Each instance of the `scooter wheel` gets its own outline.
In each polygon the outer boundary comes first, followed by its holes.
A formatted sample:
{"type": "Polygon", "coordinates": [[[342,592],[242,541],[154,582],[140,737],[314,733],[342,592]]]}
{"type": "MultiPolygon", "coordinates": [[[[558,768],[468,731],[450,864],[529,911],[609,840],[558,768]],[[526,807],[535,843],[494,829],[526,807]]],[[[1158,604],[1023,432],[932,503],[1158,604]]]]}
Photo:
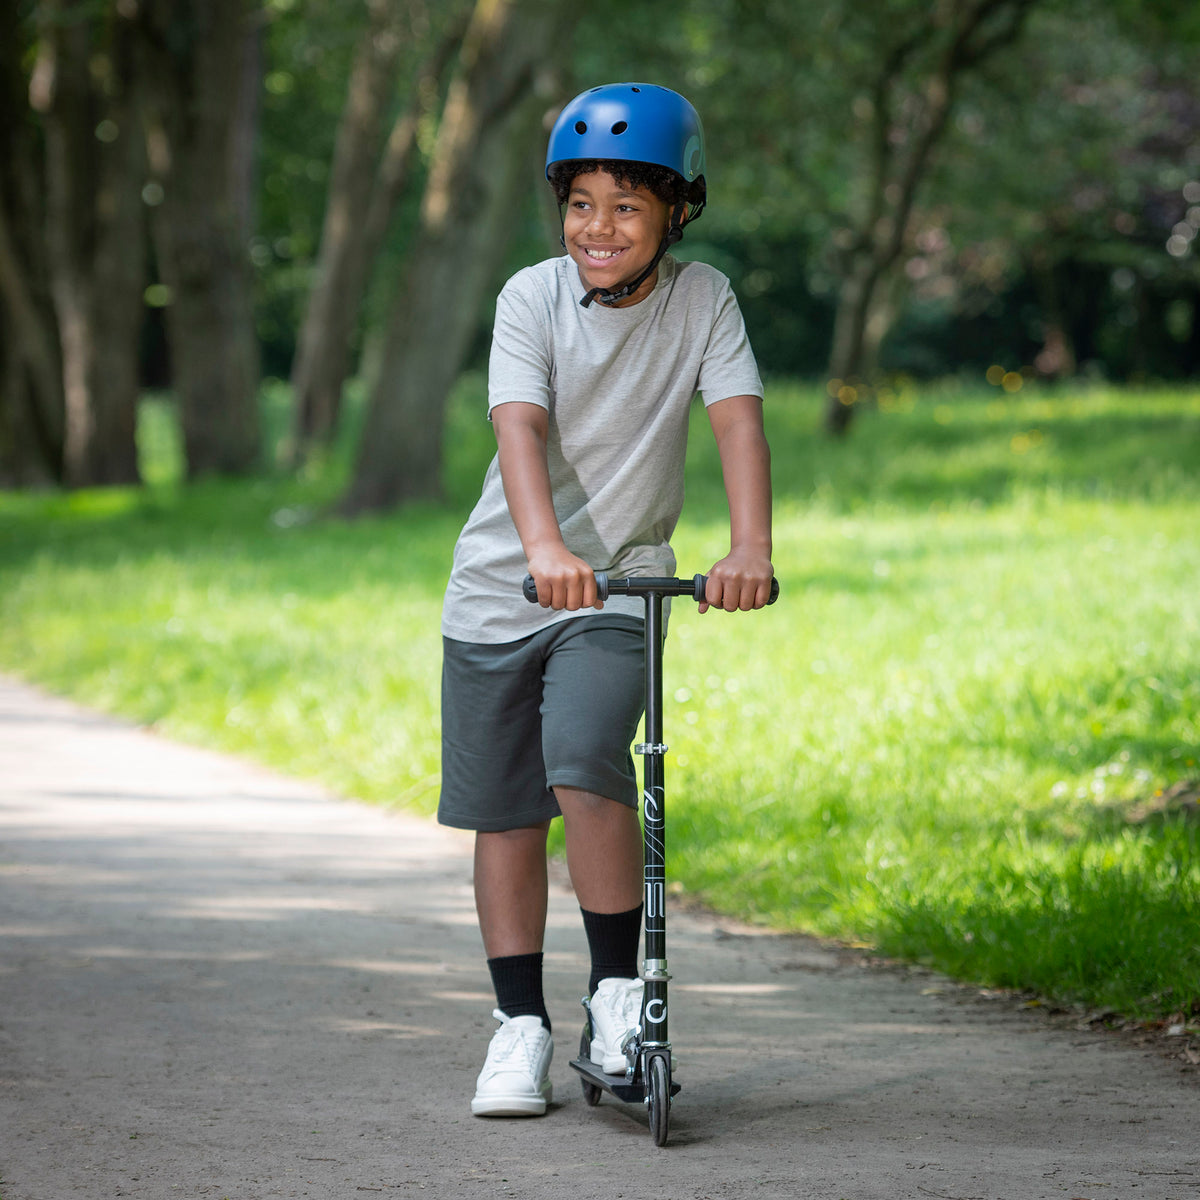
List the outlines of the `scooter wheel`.
{"type": "Polygon", "coordinates": [[[664,1054],[655,1054],[648,1059],[646,1084],[649,1127],[656,1145],[661,1147],[667,1142],[671,1099],[671,1084],[669,1058],[664,1054]]]}
{"type": "MultiPolygon", "coordinates": [[[[603,1090],[598,1086],[593,1084],[585,1077],[581,1076],[581,1086],[584,1100],[589,1107],[594,1107],[599,1103],[603,1090]]],[[[591,1034],[590,1025],[585,1024],[581,1036],[579,1056],[582,1061],[588,1061],[590,1057],[591,1045],[591,1034]]]]}

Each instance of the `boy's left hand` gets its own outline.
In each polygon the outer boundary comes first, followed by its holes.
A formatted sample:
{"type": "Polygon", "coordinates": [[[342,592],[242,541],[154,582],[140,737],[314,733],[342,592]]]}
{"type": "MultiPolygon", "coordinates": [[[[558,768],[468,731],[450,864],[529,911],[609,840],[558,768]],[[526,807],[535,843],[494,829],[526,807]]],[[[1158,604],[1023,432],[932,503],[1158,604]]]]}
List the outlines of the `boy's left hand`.
{"type": "Polygon", "coordinates": [[[724,558],[715,564],[708,573],[705,599],[699,603],[698,610],[703,614],[710,606],[729,611],[748,611],[766,606],[769,600],[771,583],[774,575],[773,567],[769,557],[763,553],[747,550],[733,550],[724,558]]]}

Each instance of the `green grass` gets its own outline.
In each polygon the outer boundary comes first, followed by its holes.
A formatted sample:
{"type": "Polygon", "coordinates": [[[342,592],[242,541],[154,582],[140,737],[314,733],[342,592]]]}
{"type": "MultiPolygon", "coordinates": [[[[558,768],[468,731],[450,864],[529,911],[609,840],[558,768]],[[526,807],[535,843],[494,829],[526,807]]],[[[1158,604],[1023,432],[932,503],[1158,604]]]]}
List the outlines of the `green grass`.
{"type": "MultiPolygon", "coordinates": [[[[718,908],[744,918],[863,943],[979,981],[1148,1017],[1194,1011],[1200,999],[1200,827],[1195,808],[1161,801],[1168,787],[1200,778],[1200,394],[1176,391],[965,392],[948,386],[892,395],[880,412],[865,412],[844,444],[818,434],[820,399],[813,391],[784,383],[771,388],[767,417],[775,458],[778,606],[748,617],[675,608],[667,650],[669,877],[718,908]]],[[[185,739],[248,755],[362,798],[430,811],[436,802],[440,598],[455,534],[472,502],[491,446],[477,379],[467,379],[454,404],[447,502],[352,524],[317,517],[344,481],[344,454],[302,479],[176,486],[174,431],[161,401],[144,412],[147,489],[0,498],[0,666],[185,739]]],[[[706,569],[726,546],[727,525],[712,439],[701,416],[694,429],[686,511],[676,538],[682,574],[706,569]]],[[[285,395],[265,398],[277,427],[285,395]]]]}

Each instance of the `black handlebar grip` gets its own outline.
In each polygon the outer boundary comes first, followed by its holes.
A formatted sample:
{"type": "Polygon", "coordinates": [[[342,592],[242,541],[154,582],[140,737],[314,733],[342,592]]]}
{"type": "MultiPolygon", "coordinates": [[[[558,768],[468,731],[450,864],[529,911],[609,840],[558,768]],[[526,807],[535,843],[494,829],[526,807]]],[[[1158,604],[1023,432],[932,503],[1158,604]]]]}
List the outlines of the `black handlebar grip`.
{"type": "MultiPolygon", "coordinates": [[[[693,580],[694,587],[693,596],[696,602],[704,601],[707,581],[707,576],[702,574],[696,574],[693,580]]],[[[772,578],[768,601],[768,605],[775,603],[779,595],[779,583],[777,578],[772,578]]]]}
{"type": "MultiPolygon", "coordinates": [[[[598,600],[602,602],[608,599],[609,591],[608,576],[606,572],[598,571],[595,575],[598,596],[598,600]]],[[[536,584],[532,576],[527,573],[523,582],[523,593],[526,599],[533,603],[538,602],[538,597],[536,584]]]]}
{"type": "MultiPolygon", "coordinates": [[[[602,602],[608,599],[610,590],[608,573],[598,570],[595,574],[598,600],[602,602]]],[[[704,600],[707,581],[707,575],[698,574],[693,577],[693,597],[697,603],[704,600]]],[[[532,576],[527,574],[523,582],[523,594],[529,602],[536,603],[538,599],[536,584],[532,576]]],[[[768,604],[774,604],[779,596],[779,580],[772,578],[768,604]]]]}

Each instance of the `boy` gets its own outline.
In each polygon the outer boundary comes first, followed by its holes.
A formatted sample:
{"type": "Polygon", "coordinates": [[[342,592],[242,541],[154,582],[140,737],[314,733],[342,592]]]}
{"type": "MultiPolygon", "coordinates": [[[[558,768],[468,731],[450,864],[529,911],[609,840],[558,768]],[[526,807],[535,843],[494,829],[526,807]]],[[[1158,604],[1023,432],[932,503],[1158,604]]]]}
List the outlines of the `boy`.
{"type": "Polygon", "coordinates": [[[508,282],[498,300],[489,370],[489,413],[499,445],[478,502],[456,546],[443,614],[443,774],[439,821],[476,831],[474,878],[477,910],[500,1020],[471,1104],[476,1116],[541,1115],[550,1097],[551,1025],[542,990],[542,950],[547,904],[546,836],[551,818],[563,815],[568,865],[591,953],[592,1060],[611,1073],[625,1070],[620,1040],[640,1019],[641,846],[637,785],[629,749],[643,711],[642,602],[629,596],[598,603],[593,572],[665,576],[676,570],[669,541],[683,502],[683,465],[691,400],[701,390],[717,441],[731,516],[731,552],[711,568],[701,609],[751,610],[767,603],[771,578],[769,455],[761,422],[762,387],[735,299],[725,277],[701,263],[679,263],[666,253],[705,204],[704,143],[699,117],[683,96],[649,84],[615,84],[586,91],[563,110],[550,136],[546,172],[561,205],[565,256],[522,270],[508,282]],[[525,601],[520,583],[528,571],[537,583],[539,605],[525,601]]]}

